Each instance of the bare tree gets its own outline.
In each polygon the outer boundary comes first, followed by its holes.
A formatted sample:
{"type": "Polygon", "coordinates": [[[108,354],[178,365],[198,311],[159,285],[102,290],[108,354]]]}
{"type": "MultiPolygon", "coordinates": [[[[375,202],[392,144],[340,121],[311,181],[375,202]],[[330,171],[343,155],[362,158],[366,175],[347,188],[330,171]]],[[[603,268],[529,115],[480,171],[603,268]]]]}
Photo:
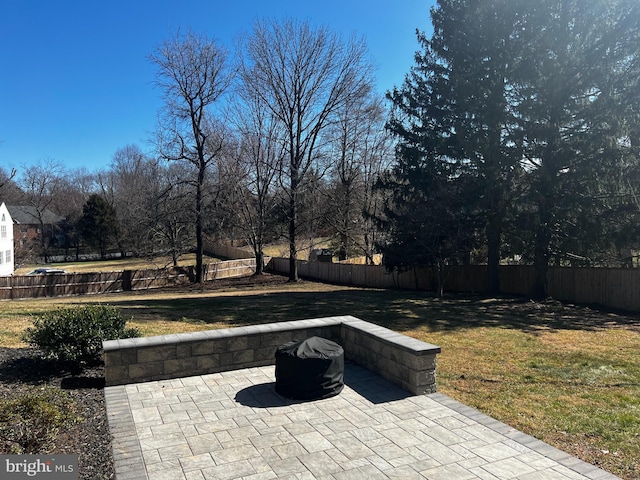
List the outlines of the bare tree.
{"type": "Polygon", "coordinates": [[[241,90],[239,95],[241,99],[235,106],[236,127],[239,133],[238,145],[235,151],[235,161],[229,164],[228,176],[233,178],[235,202],[230,202],[228,206],[232,207],[243,235],[252,248],[256,259],[256,275],[262,274],[264,267],[264,245],[268,235],[273,235],[273,231],[269,232],[278,204],[278,198],[276,192],[278,175],[281,170],[285,152],[282,132],[279,124],[270,109],[251,91],[241,90]]]}
{"type": "Polygon", "coordinates": [[[7,173],[1,166],[0,169],[0,189],[1,189],[10,182],[12,181],[15,176],[16,176],[17,172],[14,167],[11,169],[9,173],[7,173]]]}
{"type": "Polygon", "coordinates": [[[156,201],[156,183],[159,178],[157,160],[149,157],[136,145],[130,144],[117,150],[113,155],[109,170],[98,176],[103,196],[107,199],[116,212],[118,221],[117,244],[123,256],[128,252],[132,252],[137,255],[152,253],[153,247],[150,241],[149,232],[152,214],[152,209],[156,201]]]}
{"type": "Polygon", "coordinates": [[[16,204],[23,194],[15,182],[15,178],[17,174],[17,169],[11,168],[8,173],[4,168],[0,167],[0,198],[7,204],[16,204]]]}
{"type": "Polygon", "coordinates": [[[345,103],[338,112],[337,121],[331,126],[332,140],[332,155],[335,159],[330,172],[333,180],[328,203],[333,206],[328,213],[328,222],[335,228],[338,238],[338,256],[340,260],[345,260],[356,251],[358,255],[365,255],[368,263],[372,263],[376,231],[375,225],[371,218],[379,207],[379,196],[375,194],[374,187],[382,170],[386,169],[391,162],[392,154],[390,137],[385,128],[385,111],[382,101],[371,92],[369,96],[364,96],[345,103]]]}
{"type": "Polygon", "coordinates": [[[155,201],[151,208],[151,222],[150,235],[155,248],[170,256],[173,266],[177,266],[180,255],[193,248],[194,244],[194,234],[193,223],[185,212],[192,210],[193,187],[182,179],[189,177],[193,166],[186,163],[171,163],[165,168],[158,168],[158,177],[155,183],[155,201]]]}
{"type": "Polygon", "coordinates": [[[375,219],[381,217],[387,192],[379,184],[380,180],[388,171],[394,157],[394,152],[392,138],[386,129],[379,130],[374,127],[368,133],[362,148],[363,161],[362,170],[363,196],[362,201],[363,214],[362,235],[362,242],[360,246],[366,257],[368,265],[374,263],[374,254],[380,241],[380,230],[375,219]]]}
{"type": "MultiPolygon", "coordinates": [[[[56,233],[59,226],[52,223],[50,218],[47,217],[47,212],[53,204],[56,194],[60,187],[65,176],[65,170],[62,164],[51,159],[44,159],[34,165],[27,168],[23,173],[21,180],[21,185],[26,197],[29,206],[33,207],[33,213],[37,219],[41,229],[41,234],[39,238],[41,252],[47,261],[48,249],[51,241],[56,233]]],[[[57,210],[54,214],[58,215],[57,210]]]]}
{"type": "Polygon", "coordinates": [[[158,70],[157,86],[162,90],[165,102],[164,116],[158,141],[158,147],[162,157],[171,160],[191,162],[197,173],[193,183],[196,189],[195,208],[196,254],[196,283],[202,283],[204,246],[203,231],[203,192],[207,169],[222,149],[221,136],[215,134],[217,125],[213,118],[212,108],[220,99],[229,86],[233,76],[228,64],[227,52],[213,40],[189,31],[183,35],[179,33],[160,45],[150,58],[158,70]]]}
{"type": "Polygon", "coordinates": [[[366,58],[366,47],[363,40],[352,37],[346,42],[325,27],[314,28],[307,22],[286,21],[280,22],[255,22],[252,34],[245,38],[241,72],[243,86],[268,107],[284,132],[288,164],[284,173],[288,198],[288,228],[290,264],[290,281],[298,281],[298,275],[296,263],[299,198],[305,177],[318,159],[323,143],[322,135],[338,108],[355,96],[360,96],[368,87],[371,69],[366,58]]]}

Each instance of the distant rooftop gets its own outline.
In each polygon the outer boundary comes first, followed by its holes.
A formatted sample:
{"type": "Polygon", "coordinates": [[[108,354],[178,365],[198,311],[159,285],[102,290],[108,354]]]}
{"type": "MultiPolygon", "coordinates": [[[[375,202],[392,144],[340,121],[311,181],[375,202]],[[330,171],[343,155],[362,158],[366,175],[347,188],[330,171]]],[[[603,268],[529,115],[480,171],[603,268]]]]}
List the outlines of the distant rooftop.
{"type": "MultiPolygon", "coordinates": [[[[33,206],[14,206],[6,205],[7,208],[13,220],[17,224],[25,224],[27,225],[40,224],[40,217],[37,208],[33,206]]],[[[45,208],[42,212],[42,223],[47,224],[56,224],[61,222],[65,219],[45,208]]]]}

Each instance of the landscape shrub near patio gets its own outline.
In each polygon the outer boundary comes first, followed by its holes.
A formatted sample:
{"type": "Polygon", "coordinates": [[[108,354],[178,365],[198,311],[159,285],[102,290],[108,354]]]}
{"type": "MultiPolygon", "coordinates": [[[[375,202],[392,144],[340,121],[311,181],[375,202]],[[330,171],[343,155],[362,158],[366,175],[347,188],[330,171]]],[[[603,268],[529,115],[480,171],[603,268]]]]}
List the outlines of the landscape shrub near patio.
{"type": "Polygon", "coordinates": [[[37,315],[33,322],[33,326],[26,329],[23,336],[24,341],[33,347],[40,349],[47,358],[70,363],[77,368],[87,365],[95,365],[101,361],[102,345],[103,340],[138,337],[140,333],[136,328],[126,328],[127,321],[115,307],[100,304],[71,307],[64,307],[37,315]]]}

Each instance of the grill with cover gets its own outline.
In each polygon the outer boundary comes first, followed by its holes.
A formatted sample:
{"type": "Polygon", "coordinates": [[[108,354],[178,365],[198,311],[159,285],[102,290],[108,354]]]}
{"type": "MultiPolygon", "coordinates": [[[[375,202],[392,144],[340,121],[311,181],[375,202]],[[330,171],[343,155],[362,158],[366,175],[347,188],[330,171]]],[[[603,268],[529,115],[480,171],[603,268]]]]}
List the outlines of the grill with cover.
{"type": "Polygon", "coordinates": [[[291,399],[310,400],[328,398],[339,394],[344,386],[343,378],[344,374],[344,349],[336,343],[320,337],[311,337],[305,340],[289,342],[278,347],[275,354],[276,360],[276,384],[275,389],[278,394],[291,399]]]}

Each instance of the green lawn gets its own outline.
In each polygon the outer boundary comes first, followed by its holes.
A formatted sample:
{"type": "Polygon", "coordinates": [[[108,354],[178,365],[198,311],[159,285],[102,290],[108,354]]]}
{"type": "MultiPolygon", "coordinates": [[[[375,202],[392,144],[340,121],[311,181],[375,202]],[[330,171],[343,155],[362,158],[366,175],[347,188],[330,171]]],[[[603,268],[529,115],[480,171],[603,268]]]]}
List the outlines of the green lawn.
{"type": "Polygon", "coordinates": [[[282,281],[259,284],[245,280],[225,283],[222,289],[192,287],[173,290],[141,292],[100,296],[6,302],[0,303],[0,346],[20,346],[19,334],[29,323],[29,315],[63,304],[86,302],[105,302],[119,307],[145,335],[150,335],[326,316],[349,314],[441,346],[437,370],[439,391],[626,479],[640,479],[640,318],[548,302],[540,304],[513,298],[484,299],[479,297],[450,296],[443,301],[421,292],[347,288],[307,282],[292,284],[282,281]]]}

